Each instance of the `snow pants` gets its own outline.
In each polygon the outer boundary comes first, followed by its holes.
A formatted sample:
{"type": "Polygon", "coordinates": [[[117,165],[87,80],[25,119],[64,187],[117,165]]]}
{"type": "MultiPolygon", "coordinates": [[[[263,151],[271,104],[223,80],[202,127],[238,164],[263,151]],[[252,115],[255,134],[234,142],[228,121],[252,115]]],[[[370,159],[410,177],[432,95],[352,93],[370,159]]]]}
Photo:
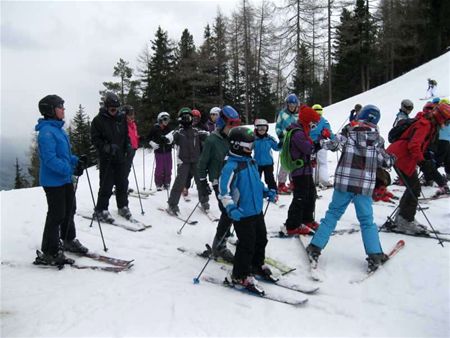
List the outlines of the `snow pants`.
{"type": "Polygon", "coordinates": [[[168,186],[170,185],[172,172],[172,151],[168,152],[162,152],[164,153],[155,152],[155,183],[157,187],[168,186]]]}
{"type": "Polygon", "coordinates": [[[269,189],[277,189],[276,183],[274,177],[274,169],[273,165],[266,165],[262,166],[258,166],[258,169],[260,177],[262,176],[262,173],[264,173],[264,179],[269,189]]]}
{"type": "Polygon", "coordinates": [[[96,207],[96,211],[108,210],[109,200],[112,194],[113,187],[115,186],[115,194],[118,209],[128,206],[128,193],[127,195],[128,186],[127,163],[126,161],[120,162],[116,162],[106,159],[99,159],[100,179],[97,203],[96,207]]]}
{"type": "MultiPolygon", "coordinates": [[[[127,155],[127,160],[126,158],[127,164],[127,175],[126,173],[127,181],[129,176],[131,169],[133,162],[136,151],[137,150],[133,149],[130,154],[127,155]]],[[[129,184],[129,180],[127,185],[128,186],[129,184]]]]}
{"type": "Polygon", "coordinates": [[[216,229],[216,233],[213,242],[213,249],[220,251],[220,248],[225,248],[226,246],[227,239],[231,234],[230,230],[233,220],[229,218],[225,208],[222,203],[220,199],[218,198],[219,194],[219,188],[218,184],[212,186],[217,199],[219,208],[221,212],[220,218],[216,229]]]}
{"type": "Polygon", "coordinates": [[[448,175],[450,175],[450,142],[446,140],[439,140],[438,143],[436,156],[437,162],[439,166],[444,166],[445,172],[448,175]]]}
{"type": "Polygon", "coordinates": [[[327,150],[323,149],[321,149],[317,152],[317,156],[316,159],[317,161],[317,165],[315,169],[314,167],[314,172],[313,176],[316,178],[315,183],[317,184],[321,183],[326,185],[329,181],[328,165],[327,160],[327,150]]]}
{"type": "Polygon", "coordinates": [[[263,214],[262,214],[244,218],[239,221],[234,221],[234,226],[238,240],[234,258],[233,273],[233,277],[239,279],[245,278],[253,271],[252,267],[260,267],[264,264],[265,256],[265,248],[267,244],[267,233],[263,214]]]}
{"type": "Polygon", "coordinates": [[[421,189],[420,182],[416,171],[410,176],[408,176],[404,173],[400,171],[402,174],[403,181],[405,186],[409,187],[412,191],[412,192],[407,188],[403,194],[400,200],[399,205],[399,213],[405,220],[409,221],[413,221],[415,217],[417,205],[418,205],[418,199],[420,195],[421,189]]]}
{"type": "Polygon", "coordinates": [[[181,163],[178,167],[178,172],[171,190],[168,202],[169,206],[174,206],[178,205],[181,194],[185,186],[187,179],[190,173],[194,178],[197,188],[200,203],[205,203],[209,201],[208,195],[201,195],[198,189],[199,185],[199,178],[197,168],[197,163],[181,163]]]}
{"type": "Polygon", "coordinates": [[[372,197],[353,193],[334,190],[332,198],[324,218],[321,220],[320,225],[315,234],[311,242],[311,243],[320,248],[323,249],[328,242],[330,236],[336,227],[337,223],[345,212],[349,204],[353,201],[355,208],[357,217],[360,224],[362,237],[366,254],[371,254],[382,253],[382,250],[379,238],[378,229],[373,220],[372,197]]]}
{"type": "Polygon", "coordinates": [[[74,215],[76,208],[76,203],[73,183],[69,183],[62,186],[54,187],[43,187],[46,194],[48,208],[41,246],[42,253],[52,255],[56,254],[60,246],[60,239],[71,241],[76,237],[76,232],[74,222],[74,215]]]}
{"type": "Polygon", "coordinates": [[[287,229],[294,229],[298,227],[302,224],[305,224],[314,221],[314,215],[316,198],[317,194],[315,184],[314,184],[312,175],[301,175],[292,177],[294,184],[293,198],[288,211],[288,216],[285,225],[287,229]]]}

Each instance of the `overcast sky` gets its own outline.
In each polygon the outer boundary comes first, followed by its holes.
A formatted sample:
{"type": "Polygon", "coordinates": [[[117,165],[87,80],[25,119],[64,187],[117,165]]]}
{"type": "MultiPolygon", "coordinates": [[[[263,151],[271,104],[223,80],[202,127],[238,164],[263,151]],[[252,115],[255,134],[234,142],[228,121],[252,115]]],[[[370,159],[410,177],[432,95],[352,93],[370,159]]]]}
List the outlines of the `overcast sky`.
{"type": "Polygon", "coordinates": [[[86,112],[92,117],[98,112],[99,90],[103,89],[102,82],[114,80],[112,76],[113,69],[120,57],[129,62],[132,68],[136,68],[138,56],[154,37],[158,26],[169,33],[169,38],[179,41],[182,32],[186,27],[193,35],[196,46],[202,43],[204,26],[208,23],[212,24],[219,8],[223,14],[228,16],[238,5],[239,0],[205,1],[149,1],[133,2],[100,1],[94,2],[36,1],[30,2],[1,0],[1,106],[0,135],[5,138],[18,137],[30,140],[36,121],[40,116],[37,105],[39,100],[47,94],[57,94],[65,100],[66,112],[66,122],[70,121],[79,104],[86,108],[86,112]]]}

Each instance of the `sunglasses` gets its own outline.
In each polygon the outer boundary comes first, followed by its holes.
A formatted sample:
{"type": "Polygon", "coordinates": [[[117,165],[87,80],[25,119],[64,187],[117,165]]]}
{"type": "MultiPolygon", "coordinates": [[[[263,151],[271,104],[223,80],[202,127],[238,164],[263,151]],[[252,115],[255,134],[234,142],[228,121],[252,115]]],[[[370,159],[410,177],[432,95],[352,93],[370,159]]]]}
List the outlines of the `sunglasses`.
{"type": "Polygon", "coordinates": [[[160,120],[165,122],[170,120],[171,119],[167,117],[162,117],[164,118],[160,118],[162,119],[160,120]]]}
{"type": "Polygon", "coordinates": [[[405,109],[409,111],[413,110],[413,107],[411,106],[404,106],[405,109]]]}
{"type": "Polygon", "coordinates": [[[64,104],[59,104],[54,107],[56,108],[64,109],[64,104]]]}
{"type": "Polygon", "coordinates": [[[261,126],[256,126],[256,129],[262,131],[262,130],[266,131],[267,130],[267,126],[263,125],[261,126]]]}

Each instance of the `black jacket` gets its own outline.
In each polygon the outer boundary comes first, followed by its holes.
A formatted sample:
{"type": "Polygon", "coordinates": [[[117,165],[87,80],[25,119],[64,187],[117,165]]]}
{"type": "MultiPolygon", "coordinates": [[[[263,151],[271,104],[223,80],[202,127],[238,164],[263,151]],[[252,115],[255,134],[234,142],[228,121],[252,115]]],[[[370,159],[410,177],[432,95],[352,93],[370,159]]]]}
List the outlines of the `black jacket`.
{"type": "Polygon", "coordinates": [[[164,136],[168,134],[171,130],[168,126],[164,128],[160,128],[162,127],[158,124],[155,124],[150,130],[147,139],[156,143],[159,145],[159,148],[155,150],[155,153],[166,153],[171,151],[172,149],[172,144],[169,144],[168,138],[164,137],[164,136]]]}
{"type": "Polygon", "coordinates": [[[118,114],[112,117],[105,108],[100,108],[98,115],[93,120],[91,126],[91,141],[96,149],[100,159],[111,159],[112,162],[122,162],[126,160],[127,154],[131,149],[131,145],[129,139],[126,118],[124,114],[118,114]]]}

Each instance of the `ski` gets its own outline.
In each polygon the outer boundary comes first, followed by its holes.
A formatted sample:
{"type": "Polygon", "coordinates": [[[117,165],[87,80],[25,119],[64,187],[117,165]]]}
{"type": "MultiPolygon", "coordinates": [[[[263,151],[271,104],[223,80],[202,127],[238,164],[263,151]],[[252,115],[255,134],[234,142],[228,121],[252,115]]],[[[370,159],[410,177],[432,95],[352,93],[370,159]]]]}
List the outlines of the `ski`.
{"type": "Polygon", "coordinates": [[[202,208],[201,207],[199,208],[210,220],[210,221],[214,222],[218,222],[219,221],[219,217],[217,217],[210,212],[212,211],[206,211],[202,208]]]}
{"type": "Polygon", "coordinates": [[[435,233],[431,232],[426,234],[407,234],[403,232],[396,231],[393,229],[388,229],[387,227],[383,227],[378,231],[388,233],[392,233],[404,235],[413,237],[431,239],[436,239],[445,242],[450,242],[450,238],[445,238],[440,236],[436,236],[436,234],[438,235],[444,235],[446,234],[442,234],[438,231],[437,230],[435,235],[435,233]]]}
{"type": "MultiPolygon", "coordinates": [[[[115,220],[111,223],[102,221],[99,221],[104,224],[108,224],[116,226],[132,232],[140,232],[145,230],[151,227],[151,225],[147,225],[135,219],[128,220],[126,221],[136,225],[138,226],[134,226],[126,223],[123,223],[114,219],[115,220]]],[[[85,214],[77,211],[77,215],[81,216],[83,218],[96,221],[97,219],[92,217],[94,216],[92,215],[85,214]]]]}
{"type": "Polygon", "coordinates": [[[431,196],[423,198],[419,198],[419,202],[427,202],[432,200],[443,199],[441,198],[446,198],[450,197],[450,194],[435,194],[431,196]]]}
{"type": "Polygon", "coordinates": [[[195,225],[199,222],[198,221],[194,220],[188,220],[184,219],[181,217],[177,215],[170,214],[167,209],[160,207],[156,208],[160,211],[164,212],[173,217],[183,222],[185,222],[190,225],[195,225]]]}
{"type": "Polygon", "coordinates": [[[293,283],[291,283],[285,280],[272,275],[273,277],[269,279],[269,278],[259,275],[255,275],[255,278],[259,281],[266,283],[273,284],[280,287],[294,291],[307,294],[312,294],[316,293],[319,289],[319,287],[313,286],[309,287],[303,286],[293,283]]]}
{"type": "Polygon", "coordinates": [[[290,305],[297,306],[305,304],[309,299],[305,297],[290,297],[269,293],[267,291],[263,291],[259,292],[255,290],[250,290],[246,288],[236,286],[232,283],[226,279],[223,281],[218,278],[203,275],[202,280],[206,281],[212,284],[219,285],[229,289],[239,291],[243,293],[265,299],[273,301],[290,305]]]}
{"type": "MultiPolygon", "coordinates": [[[[389,262],[403,247],[404,249],[405,244],[404,240],[399,240],[394,246],[388,255],[389,259],[384,263],[382,265],[386,264],[386,262],[389,262]]],[[[364,277],[359,279],[350,281],[351,284],[360,283],[364,281],[370,277],[377,271],[381,268],[378,268],[378,269],[370,271],[368,271],[364,277]]]]}
{"type": "Polygon", "coordinates": [[[306,236],[300,235],[298,237],[304,252],[306,256],[306,259],[309,265],[309,270],[311,279],[318,282],[322,282],[324,278],[323,279],[323,274],[321,270],[318,267],[318,266],[317,262],[312,262],[309,258],[306,249],[306,244],[304,243],[305,237],[306,236]]]}
{"type": "Polygon", "coordinates": [[[108,256],[101,255],[97,253],[90,252],[84,253],[75,253],[71,252],[69,253],[74,254],[80,257],[85,257],[90,258],[94,260],[102,262],[121,267],[126,267],[130,265],[130,264],[134,262],[134,259],[130,260],[126,260],[115,258],[108,256]]]}
{"type": "Polygon", "coordinates": [[[130,192],[129,191],[128,196],[138,198],[144,199],[148,199],[150,195],[145,195],[141,193],[139,194],[132,192],[130,192]]]}
{"type": "Polygon", "coordinates": [[[72,268],[83,270],[94,270],[112,272],[116,272],[116,273],[128,270],[133,266],[133,264],[129,264],[125,266],[101,266],[83,265],[75,263],[75,261],[69,258],[67,260],[64,264],[58,265],[49,265],[45,263],[42,257],[43,253],[37,249],[36,251],[37,256],[33,264],[39,267],[46,268],[56,268],[59,270],[63,269],[66,265],[68,265],[72,268]]]}

